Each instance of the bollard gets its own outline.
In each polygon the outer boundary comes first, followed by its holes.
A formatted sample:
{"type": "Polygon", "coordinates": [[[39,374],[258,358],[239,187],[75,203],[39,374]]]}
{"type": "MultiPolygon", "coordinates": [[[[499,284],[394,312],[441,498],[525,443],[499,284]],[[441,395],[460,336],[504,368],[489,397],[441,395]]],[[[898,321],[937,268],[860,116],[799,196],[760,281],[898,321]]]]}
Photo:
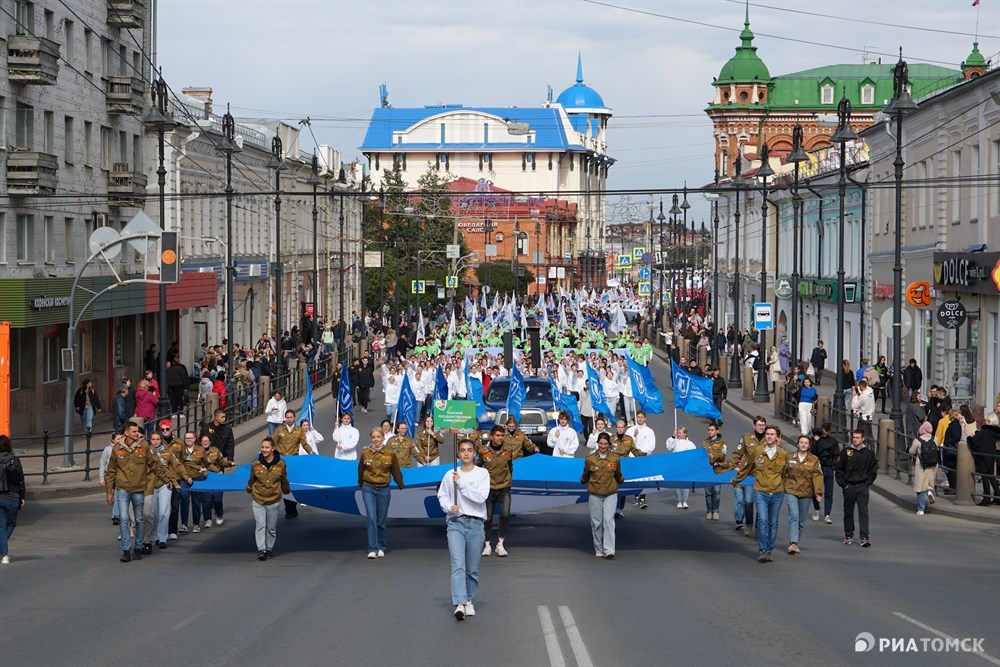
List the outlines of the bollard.
{"type": "Polygon", "coordinates": [[[815,423],[818,426],[830,421],[832,403],[832,399],[830,397],[818,396],[817,401],[817,411],[815,423]]]}
{"type": "MultiPolygon", "coordinates": [[[[877,439],[877,452],[878,460],[882,462],[881,471],[888,472],[895,464],[896,456],[894,422],[890,419],[881,419],[878,424],[877,439]]],[[[898,472],[896,477],[898,480],[898,472]]]]}
{"type": "Polygon", "coordinates": [[[258,407],[266,405],[271,396],[271,380],[270,376],[261,376],[258,380],[258,407]]]}
{"type": "Polygon", "coordinates": [[[698,360],[699,366],[703,368],[708,362],[708,350],[702,347],[698,347],[698,360]]]}
{"type": "Polygon", "coordinates": [[[966,441],[963,440],[958,443],[957,450],[956,481],[956,496],[954,501],[956,505],[970,505],[974,503],[972,495],[975,485],[973,476],[974,468],[974,464],[971,452],[966,441]]]}
{"type": "Polygon", "coordinates": [[[208,398],[205,413],[203,417],[203,422],[197,425],[196,432],[200,432],[201,428],[213,418],[215,410],[220,408],[220,395],[213,392],[208,394],[208,398]]]}
{"type": "Polygon", "coordinates": [[[742,381],[742,396],[744,400],[752,401],[755,387],[753,380],[753,369],[743,365],[742,370],[743,383],[742,381]]]}
{"type": "Polygon", "coordinates": [[[785,414],[785,410],[784,408],[786,387],[784,381],[778,380],[775,384],[775,390],[773,394],[773,416],[777,418],[786,419],[790,420],[790,416],[785,414]]]}
{"type": "Polygon", "coordinates": [[[730,363],[729,355],[723,354],[719,356],[719,367],[721,370],[720,377],[727,381],[727,387],[728,385],[728,375],[730,363]]]}

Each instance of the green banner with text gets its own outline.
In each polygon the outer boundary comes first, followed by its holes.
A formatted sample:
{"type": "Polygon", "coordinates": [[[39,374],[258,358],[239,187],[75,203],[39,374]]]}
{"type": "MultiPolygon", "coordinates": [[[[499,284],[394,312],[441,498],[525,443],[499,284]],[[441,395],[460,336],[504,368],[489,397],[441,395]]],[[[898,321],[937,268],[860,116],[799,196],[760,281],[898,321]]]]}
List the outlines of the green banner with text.
{"type": "Polygon", "coordinates": [[[453,429],[460,430],[469,430],[477,427],[475,402],[466,400],[437,400],[433,401],[434,423],[435,428],[441,430],[453,429]]]}

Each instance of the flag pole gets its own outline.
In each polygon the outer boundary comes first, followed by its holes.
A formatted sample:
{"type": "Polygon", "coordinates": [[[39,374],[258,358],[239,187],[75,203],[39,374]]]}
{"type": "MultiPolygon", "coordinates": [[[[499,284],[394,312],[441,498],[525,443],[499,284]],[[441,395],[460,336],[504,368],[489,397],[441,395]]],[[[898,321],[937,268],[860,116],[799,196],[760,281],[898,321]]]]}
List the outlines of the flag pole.
{"type": "MultiPolygon", "coordinates": [[[[453,431],[453,473],[457,472],[457,450],[458,436],[457,431],[453,431]]],[[[456,484],[453,479],[454,499],[455,497],[454,504],[458,506],[458,488],[456,484]]]]}

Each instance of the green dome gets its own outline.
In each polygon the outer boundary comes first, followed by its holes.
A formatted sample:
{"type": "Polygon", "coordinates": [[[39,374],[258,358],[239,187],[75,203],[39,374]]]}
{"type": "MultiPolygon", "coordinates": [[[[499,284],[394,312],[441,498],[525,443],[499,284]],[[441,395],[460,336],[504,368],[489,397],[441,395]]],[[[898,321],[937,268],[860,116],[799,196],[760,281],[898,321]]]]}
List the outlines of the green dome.
{"type": "Polygon", "coordinates": [[[974,42],[972,51],[970,54],[962,64],[963,68],[976,67],[985,67],[986,62],[984,57],[980,52],[978,42],[974,42]]]}
{"type": "Polygon", "coordinates": [[[749,17],[747,13],[743,30],[740,35],[741,45],[736,48],[736,53],[722,68],[716,82],[718,84],[764,82],[770,81],[771,77],[765,64],[756,54],[757,47],[752,45],[754,36],[750,28],[749,17]]]}

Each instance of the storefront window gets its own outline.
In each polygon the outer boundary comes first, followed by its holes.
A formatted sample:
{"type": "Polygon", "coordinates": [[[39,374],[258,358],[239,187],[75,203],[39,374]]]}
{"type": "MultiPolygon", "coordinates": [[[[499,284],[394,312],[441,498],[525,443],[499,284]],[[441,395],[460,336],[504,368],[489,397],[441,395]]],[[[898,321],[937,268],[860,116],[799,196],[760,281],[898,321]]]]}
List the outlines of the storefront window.
{"type": "Polygon", "coordinates": [[[42,381],[46,383],[55,382],[60,379],[61,371],[61,350],[65,344],[65,326],[52,325],[50,330],[49,326],[43,330],[42,371],[42,381]]]}

